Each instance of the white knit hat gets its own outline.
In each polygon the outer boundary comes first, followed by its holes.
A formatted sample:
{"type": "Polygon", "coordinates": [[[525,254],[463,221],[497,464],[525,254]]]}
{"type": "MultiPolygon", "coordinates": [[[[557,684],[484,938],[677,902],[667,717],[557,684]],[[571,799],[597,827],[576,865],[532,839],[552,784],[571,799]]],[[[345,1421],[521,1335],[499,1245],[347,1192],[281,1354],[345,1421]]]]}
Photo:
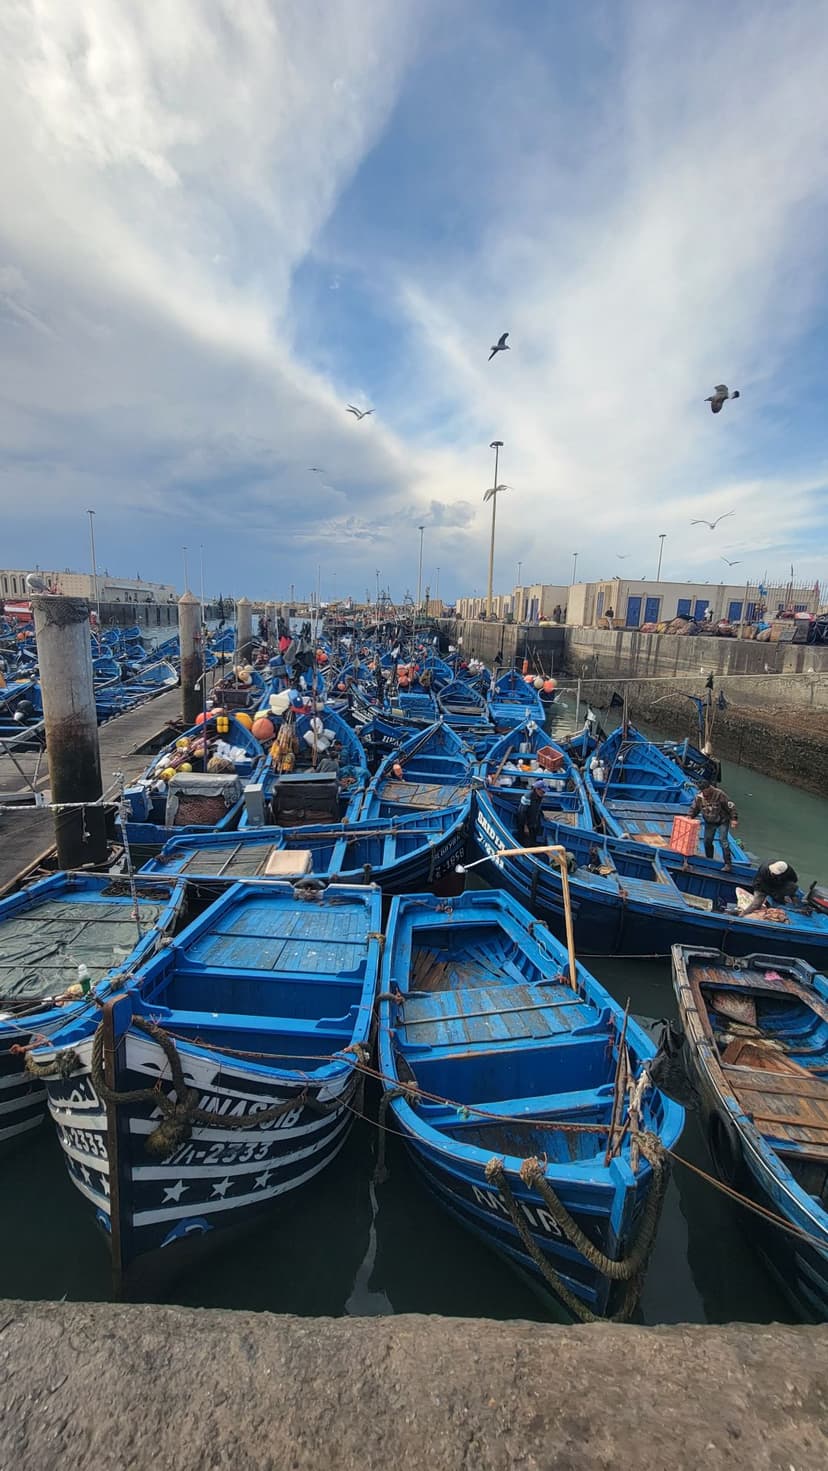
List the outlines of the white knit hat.
{"type": "Polygon", "coordinates": [[[786,862],[782,860],[777,860],[769,864],[769,871],[776,876],[782,875],[786,870],[788,866],[786,862]]]}

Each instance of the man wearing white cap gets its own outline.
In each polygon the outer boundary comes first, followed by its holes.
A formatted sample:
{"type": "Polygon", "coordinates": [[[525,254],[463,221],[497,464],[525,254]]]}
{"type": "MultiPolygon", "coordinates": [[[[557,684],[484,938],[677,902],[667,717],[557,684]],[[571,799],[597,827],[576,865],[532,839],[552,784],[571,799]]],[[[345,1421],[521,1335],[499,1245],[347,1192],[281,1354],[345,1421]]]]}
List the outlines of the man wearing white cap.
{"type": "Polygon", "coordinates": [[[780,859],[759,866],[754,882],[752,902],[741,912],[744,917],[761,909],[768,900],[775,907],[784,906],[787,901],[795,897],[798,883],[798,874],[786,861],[780,859]]]}

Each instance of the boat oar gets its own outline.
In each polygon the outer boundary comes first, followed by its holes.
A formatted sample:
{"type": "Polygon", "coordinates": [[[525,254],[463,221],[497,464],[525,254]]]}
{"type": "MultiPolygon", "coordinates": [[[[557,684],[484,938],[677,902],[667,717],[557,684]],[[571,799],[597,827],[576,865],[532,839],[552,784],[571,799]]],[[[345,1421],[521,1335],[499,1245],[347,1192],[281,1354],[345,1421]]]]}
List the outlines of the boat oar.
{"type": "Polygon", "coordinates": [[[556,860],[561,877],[569,968],[569,983],[574,992],[578,990],[576,963],[567,859],[567,850],[561,845],[542,845],[502,849],[492,855],[488,855],[469,864],[457,864],[454,871],[463,874],[479,864],[505,857],[531,855],[545,853],[556,860]]]}

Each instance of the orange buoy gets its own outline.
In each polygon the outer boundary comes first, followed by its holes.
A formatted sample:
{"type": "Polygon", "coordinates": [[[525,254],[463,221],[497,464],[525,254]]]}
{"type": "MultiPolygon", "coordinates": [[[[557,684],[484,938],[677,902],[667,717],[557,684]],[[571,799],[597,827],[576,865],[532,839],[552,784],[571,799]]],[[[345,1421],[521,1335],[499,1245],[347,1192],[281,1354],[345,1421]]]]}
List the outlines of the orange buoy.
{"type": "Polygon", "coordinates": [[[206,717],[204,711],[200,711],[196,716],[195,724],[200,725],[205,722],[206,717]]]}
{"type": "Polygon", "coordinates": [[[264,716],[260,716],[252,723],[252,733],[255,738],[261,742],[271,741],[275,735],[275,727],[270,719],[264,716]]]}
{"type": "Polygon", "coordinates": [[[235,713],[235,718],[236,722],[248,730],[252,730],[254,722],[251,716],[246,711],[240,711],[235,713]]]}
{"type": "Polygon", "coordinates": [[[522,673],[525,677],[529,671],[529,662],[528,657],[525,657],[522,664],[522,673]]]}
{"type": "Polygon", "coordinates": [[[397,761],[392,767],[392,774],[400,781],[403,777],[403,770],[402,765],[397,761]]]}

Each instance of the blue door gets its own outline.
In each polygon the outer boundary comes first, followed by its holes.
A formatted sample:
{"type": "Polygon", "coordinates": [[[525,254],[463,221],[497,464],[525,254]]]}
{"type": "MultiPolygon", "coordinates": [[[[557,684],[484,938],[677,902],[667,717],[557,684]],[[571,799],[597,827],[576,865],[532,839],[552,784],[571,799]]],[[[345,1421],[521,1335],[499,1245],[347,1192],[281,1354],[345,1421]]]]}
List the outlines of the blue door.
{"type": "Polygon", "coordinates": [[[728,609],[728,618],[731,623],[740,622],[742,613],[742,601],[730,601],[728,609]]]}
{"type": "Polygon", "coordinates": [[[680,598],[677,602],[677,606],[676,617],[682,617],[689,618],[691,610],[691,600],[688,598],[680,598]]]}
{"type": "Polygon", "coordinates": [[[640,596],[630,596],[627,601],[626,622],[626,626],[632,628],[638,628],[640,624],[640,617],[642,600],[640,596]]]}
{"type": "Polygon", "coordinates": [[[604,592],[603,589],[598,593],[597,600],[596,616],[600,618],[603,614],[604,600],[604,592]]]}
{"type": "Polygon", "coordinates": [[[647,597],[645,604],[644,617],[644,623],[658,622],[661,599],[658,597],[647,597]]]}
{"type": "Polygon", "coordinates": [[[706,608],[707,610],[709,600],[705,599],[696,599],[695,605],[694,616],[695,621],[703,621],[706,608]]]}

